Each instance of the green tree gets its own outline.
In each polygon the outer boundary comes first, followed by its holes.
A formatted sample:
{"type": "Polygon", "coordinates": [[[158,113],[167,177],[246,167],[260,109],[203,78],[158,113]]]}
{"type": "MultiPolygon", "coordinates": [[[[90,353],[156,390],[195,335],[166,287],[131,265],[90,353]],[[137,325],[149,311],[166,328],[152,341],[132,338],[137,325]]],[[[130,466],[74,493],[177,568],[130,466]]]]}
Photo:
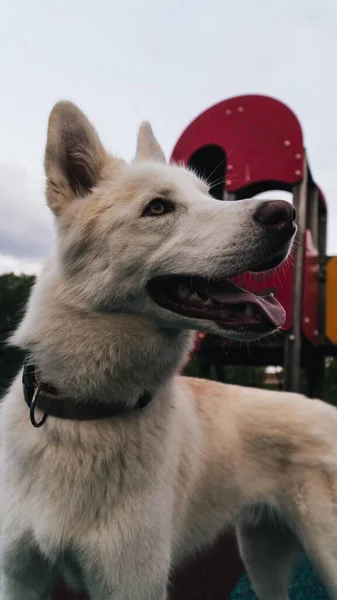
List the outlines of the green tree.
{"type": "Polygon", "coordinates": [[[24,309],[32,286],[35,280],[34,276],[21,275],[17,276],[12,273],[8,274],[0,275],[0,397],[4,393],[19,369],[22,363],[23,357],[23,353],[19,350],[8,345],[7,341],[9,337],[15,329],[22,318],[24,309]]]}

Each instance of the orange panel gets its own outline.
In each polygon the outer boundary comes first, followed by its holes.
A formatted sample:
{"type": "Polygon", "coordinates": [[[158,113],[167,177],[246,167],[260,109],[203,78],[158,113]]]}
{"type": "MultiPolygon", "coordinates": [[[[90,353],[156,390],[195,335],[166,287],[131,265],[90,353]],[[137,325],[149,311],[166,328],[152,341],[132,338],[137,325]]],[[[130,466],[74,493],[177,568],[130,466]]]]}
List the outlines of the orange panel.
{"type": "Polygon", "coordinates": [[[337,257],[333,257],[328,260],[326,271],[326,336],[333,344],[337,344],[337,257]]]}

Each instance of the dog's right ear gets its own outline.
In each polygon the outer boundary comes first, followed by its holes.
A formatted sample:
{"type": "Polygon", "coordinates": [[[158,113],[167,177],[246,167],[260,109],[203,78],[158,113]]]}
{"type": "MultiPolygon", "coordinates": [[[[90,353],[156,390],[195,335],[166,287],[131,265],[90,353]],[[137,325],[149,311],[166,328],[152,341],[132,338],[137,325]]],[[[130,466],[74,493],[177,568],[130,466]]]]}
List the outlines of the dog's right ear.
{"type": "Polygon", "coordinates": [[[145,121],[146,122],[141,123],[138,134],[136,155],[134,159],[134,162],[152,161],[165,163],[166,161],[164,153],[155,137],[150,123],[145,121]]]}
{"type": "Polygon", "coordinates": [[[63,101],[56,104],[50,115],[45,156],[45,168],[47,179],[47,201],[50,208],[58,216],[67,204],[76,198],[87,196],[102,176],[103,167],[107,164],[109,157],[93,127],[82,112],[73,103],[63,101]]]}

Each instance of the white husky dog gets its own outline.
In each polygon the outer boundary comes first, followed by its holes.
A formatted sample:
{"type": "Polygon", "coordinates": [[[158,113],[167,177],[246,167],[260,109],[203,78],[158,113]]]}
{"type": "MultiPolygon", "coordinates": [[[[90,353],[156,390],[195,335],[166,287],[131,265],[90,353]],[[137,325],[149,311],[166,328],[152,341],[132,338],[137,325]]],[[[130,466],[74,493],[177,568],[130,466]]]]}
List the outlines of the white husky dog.
{"type": "Polygon", "coordinates": [[[259,600],[286,600],[289,565],[297,547],[304,548],[320,574],[333,599],[337,599],[337,410],[325,404],[299,395],[248,389],[181,377],[176,375],[188,352],[195,329],[243,341],[276,330],[284,321],[284,311],[273,297],[259,298],[229,283],[226,278],[247,270],[265,270],[280,263],[288,254],[296,228],[292,205],[282,201],[220,202],[211,198],[207,184],[184,167],[167,164],[148,124],[141,125],[136,157],[131,165],[108,155],[88,120],[75,105],[61,101],[51,112],[46,151],[47,201],[56,218],[57,247],[34,287],[26,315],[11,342],[28,351],[29,363],[14,382],[2,405],[1,498],[1,600],[45,600],[60,574],[75,589],[85,589],[93,600],[165,600],[170,568],[216,538],[230,523],[235,526],[242,556],[259,600]]]}

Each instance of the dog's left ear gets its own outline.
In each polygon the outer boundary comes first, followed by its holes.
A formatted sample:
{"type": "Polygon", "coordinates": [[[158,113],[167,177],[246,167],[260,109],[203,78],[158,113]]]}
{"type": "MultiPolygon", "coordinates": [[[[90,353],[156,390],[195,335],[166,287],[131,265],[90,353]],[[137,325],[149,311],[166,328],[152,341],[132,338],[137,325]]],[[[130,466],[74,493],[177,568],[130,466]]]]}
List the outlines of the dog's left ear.
{"type": "Polygon", "coordinates": [[[92,125],[78,107],[70,102],[62,101],[55,105],[50,115],[45,156],[45,168],[47,179],[47,201],[49,206],[56,215],[60,215],[64,207],[75,199],[88,195],[102,176],[103,169],[109,161],[109,157],[92,125]]]}
{"type": "Polygon", "coordinates": [[[165,156],[160,146],[153,133],[151,126],[149,122],[143,122],[140,126],[138,134],[136,155],[134,159],[134,162],[152,161],[157,162],[166,162],[165,156]]]}

